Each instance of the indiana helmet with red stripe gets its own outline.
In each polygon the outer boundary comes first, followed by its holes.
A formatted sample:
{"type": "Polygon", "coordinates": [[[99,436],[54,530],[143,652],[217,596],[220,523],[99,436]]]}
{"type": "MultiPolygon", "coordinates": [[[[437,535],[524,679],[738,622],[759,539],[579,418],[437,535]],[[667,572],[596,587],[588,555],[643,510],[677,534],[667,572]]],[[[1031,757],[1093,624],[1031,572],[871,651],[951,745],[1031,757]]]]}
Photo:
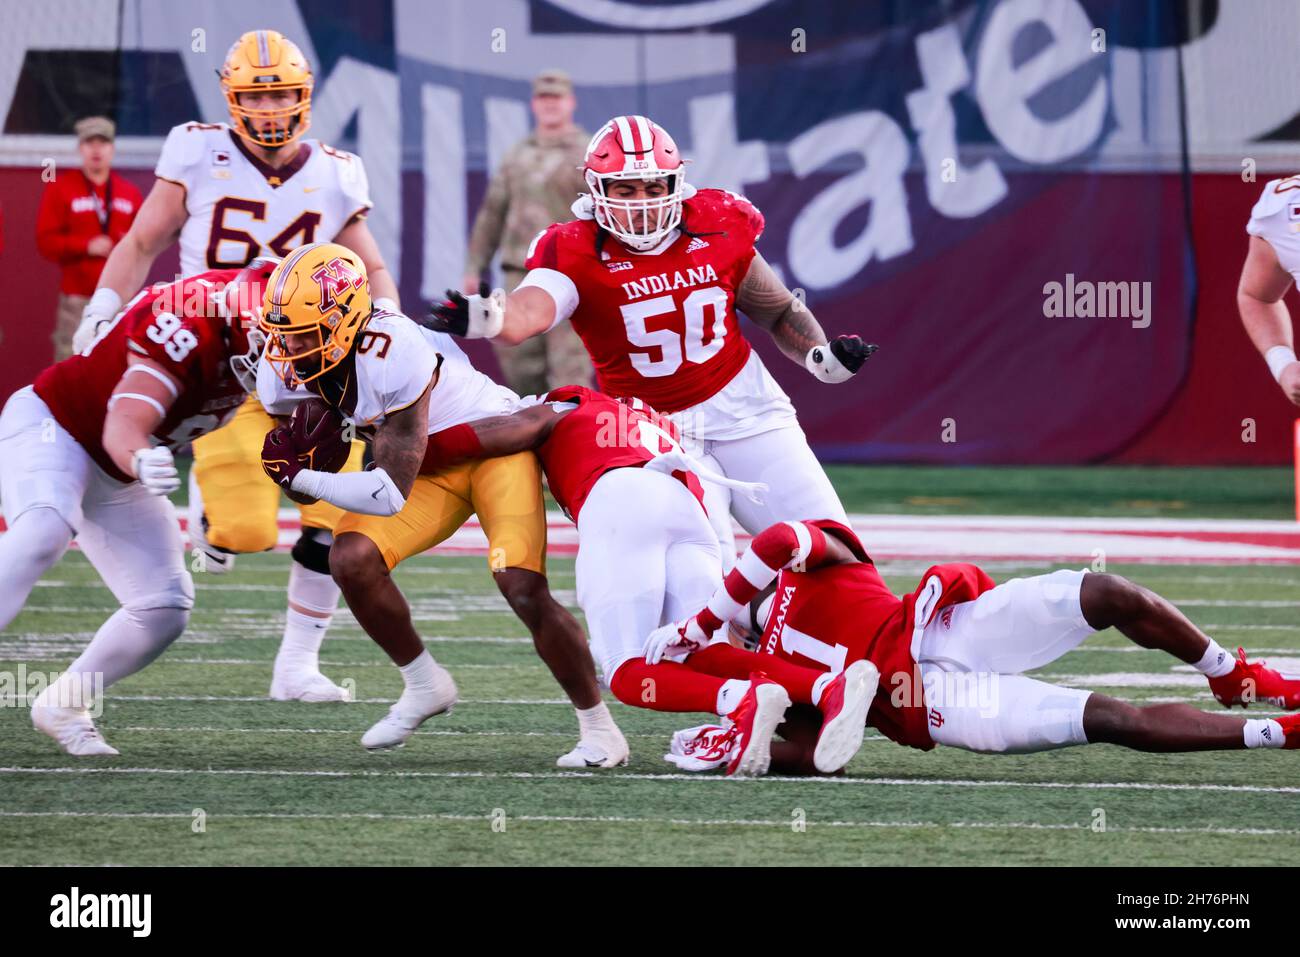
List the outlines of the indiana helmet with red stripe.
{"type": "Polygon", "coordinates": [[[630,248],[647,251],[659,244],[681,221],[683,200],[690,195],[685,179],[684,162],[673,139],[662,127],[642,115],[625,115],[612,118],[591,139],[586,150],[583,171],[592,196],[592,210],[596,223],[630,248]],[[617,181],[664,180],[668,188],[662,196],[626,199],[609,196],[609,187],[617,181]]]}

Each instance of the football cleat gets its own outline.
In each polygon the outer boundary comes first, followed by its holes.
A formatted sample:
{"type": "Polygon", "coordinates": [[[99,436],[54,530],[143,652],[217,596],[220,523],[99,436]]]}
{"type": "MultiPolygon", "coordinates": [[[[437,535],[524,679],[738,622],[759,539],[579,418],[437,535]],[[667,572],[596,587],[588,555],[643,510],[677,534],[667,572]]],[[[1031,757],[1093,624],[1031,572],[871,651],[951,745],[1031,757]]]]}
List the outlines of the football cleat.
{"type": "Polygon", "coordinates": [[[770,764],[771,739],[791,703],[789,695],[783,687],[759,672],[751,676],[751,687],[735,710],[728,717],[733,723],[735,738],[726,772],[728,776],[755,777],[766,773],[770,764]]]}
{"type": "Polygon", "coordinates": [[[97,729],[85,708],[72,708],[41,704],[39,697],[30,710],[33,727],[55,740],[63,751],[72,756],[114,756],[120,753],[105,741],[97,729]]]}
{"type": "Polygon", "coordinates": [[[1282,727],[1285,738],[1283,749],[1295,749],[1300,750],[1300,714],[1283,715],[1275,719],[1282,727]]]}
{"type": "Polygon", "coordinates": [[[458,691],[450,673],[440,666],[435,665],[435,687],[433,691],[414,694],[405,692],[385,717],[370,728],[362,737],[361,744],[369,751],[386,751],[403,746],[423,722],[435,716],[450,712],[458,699],[458,691]]]}
{"type": "Polygon", "coordinates": [[[584,738],[569,752],[559,757],[556,763],[560,768],[609,768],[628,765],[629,756],[628,747],[620,732],[617,743],[609,735],[598,738],[584,738]]]}
{"type": "Polygon", "coordinates": [[[664,760],[684,771],[696,772],[723,769],[728,763],[736,738],[735,726],[702,725],[675,732],[670,742],[669,754],[664,755],[664,760]]]}
{"type": "Polygon", "coordinates": [[[874,664],[866,660],[855,662],[830,682],[823,692],[819,706],[823,716],[823,721],[813,756],[814,767],[820,772],[829,774],[842,769],[860,749],[864,736],[867,714],[875,695],[879,681],[879,673],[874,664]]]}
{"type": "Polygon", "coordinates": [[[187,521],[187,533],[194,560],[192,566],[193,570],[215,575],[228,573],[235,565],[236,555],[217,548],[207,541],[205,532],[206,519],[202,499],[195,472],[192,468],[189,475],[189,489],[187,521]]]}
{"type": "Polygon", "coordinates": [[[1239,647],[1237,660],[1232,671],[1226,675],[1207,679],[1214,697],[1223,705],[1230,708],[1238,704],[1244,708],[1255,702],[1274,705],[1284,710],[1300,710],[1300,678],[1286,676],[1275,670],[1266,667],[1264,662],[1248,662],[1243,648],[1239,647]]]}
{"type": "Polygon", "coordinates": [[[270,689],[270,699],[278,701],[329,702],[347,702],[352,700],[351,692],[347,688],[341,687],[317,670],[291,672],[287,670],[276,669],[273,674],[273,678],[270,689]]]}

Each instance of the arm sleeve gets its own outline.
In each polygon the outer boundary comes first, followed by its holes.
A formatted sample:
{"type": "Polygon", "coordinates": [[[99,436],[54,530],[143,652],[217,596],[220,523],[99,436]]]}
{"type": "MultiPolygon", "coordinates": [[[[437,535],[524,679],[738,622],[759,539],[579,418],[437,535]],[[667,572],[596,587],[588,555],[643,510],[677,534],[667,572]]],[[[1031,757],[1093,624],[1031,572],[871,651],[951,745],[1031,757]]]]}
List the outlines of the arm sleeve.
{"type": "Polygon", "coordinates": [[[509,198],[506,172],[509,162],[508,156],[490,180],[486,195],[474,222],[468,245],[466,272],[478,274],[485,272],[499,245],[503,233],[509,198]]]}
{"type": "Polygon", "coordinates": [[[295,492],[328,502],[346,511],[361,514],[384,516],[396,515],[405,504],[405,498],[384,469],[379,467],[359,472],[334,473],[303,469],[292,480],[291,489],[295,492]]]}

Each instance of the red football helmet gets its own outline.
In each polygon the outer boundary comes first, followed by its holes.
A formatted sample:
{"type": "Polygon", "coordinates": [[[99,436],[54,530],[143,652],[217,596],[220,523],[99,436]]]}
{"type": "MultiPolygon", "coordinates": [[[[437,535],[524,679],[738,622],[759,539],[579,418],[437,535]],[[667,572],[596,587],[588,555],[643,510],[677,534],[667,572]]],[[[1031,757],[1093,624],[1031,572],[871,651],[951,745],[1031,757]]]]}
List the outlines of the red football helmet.
{"type": "Polygon", "coordinates": [[[612,118],[589,141],[584,162],[584,176],[591,192],[594,217],[599,226],[633,249],[648,250],[657,245],[681,222],[683,200],[688,194],[684,174],[684,162],[672,137],[661,127],[643,116],[627,115],[612,118]],[[669,187],[664,196],[635,199],[611,198],[608,194],[609,184],[622,180],[649,180],[664,179],[669,187]]]}
{"type": "Polygon", "coordinates": [[[256,390],[257,366],[267,339],[260,328],[260,315],[267,282],[281,260],[271,257],[261,257],[251,260],[225,288],[224,313],[228,323],[232,371],[244,389],[251,394],[256,390]]]}

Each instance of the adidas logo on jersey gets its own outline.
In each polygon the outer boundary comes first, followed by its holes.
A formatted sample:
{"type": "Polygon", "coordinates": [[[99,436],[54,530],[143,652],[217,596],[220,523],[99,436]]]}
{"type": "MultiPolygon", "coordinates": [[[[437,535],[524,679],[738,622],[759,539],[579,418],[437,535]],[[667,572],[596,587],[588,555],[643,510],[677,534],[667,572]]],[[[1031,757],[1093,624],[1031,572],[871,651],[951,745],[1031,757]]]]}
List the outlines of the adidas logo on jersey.
{"type": "Polygon", "coordinates": [[[685,253],[689,254],[703,248],[707,248],[709,244],[707,241],[699,237],[694,237],[685,249],[685,253]]]}

